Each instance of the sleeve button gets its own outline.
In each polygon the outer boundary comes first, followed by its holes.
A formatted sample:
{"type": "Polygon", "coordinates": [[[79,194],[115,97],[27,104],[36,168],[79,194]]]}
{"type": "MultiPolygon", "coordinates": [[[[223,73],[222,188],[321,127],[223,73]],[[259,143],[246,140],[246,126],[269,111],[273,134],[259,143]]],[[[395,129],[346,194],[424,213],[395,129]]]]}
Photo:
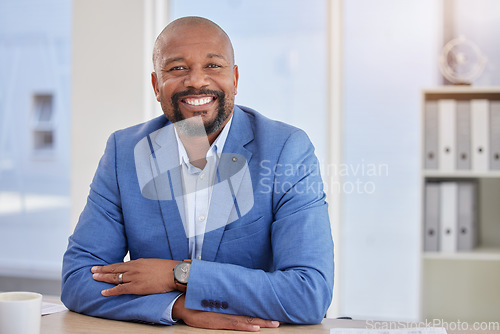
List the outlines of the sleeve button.
{"type": "Polygon", "coordinates": [[[223,309],[227,309],[228,307],[228,303],[226,302],[222,302],[221,305],[222,310],[223,309]]]}
{"type": "Polygon", "coordinates": [[[209,306],[209,302],[208,301],[204,299],[204,300],[201,301],[201,306],[203,307],[207,307],[209,306]]]}

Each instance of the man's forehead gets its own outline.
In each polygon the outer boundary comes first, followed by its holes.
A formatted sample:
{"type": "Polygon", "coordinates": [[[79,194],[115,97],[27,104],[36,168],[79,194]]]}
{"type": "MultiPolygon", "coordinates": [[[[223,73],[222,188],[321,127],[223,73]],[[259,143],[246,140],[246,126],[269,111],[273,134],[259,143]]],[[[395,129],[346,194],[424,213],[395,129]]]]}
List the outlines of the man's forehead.
{"type": "Polygon", "coordinates": [[[208,43],[212,43],[220,45],[224,45],[229,42],[228,38],[224,33],[217,29],[211,26],[205,26],[198,25],[194,26],[183,26],[175,27],[168,31],[166,31],[163,40],[165,44],[185,45],[187,44],[204,42],[208,43]]]}
{"type": "Polygon", "coordinates": [[[161,61],[163,66],[168,59],[192,56],[202,56],[205,58],[222,58],[234,64],[234,53],[231,42],[225,32],[218,26],[211,21],[194,19],[196,20],[185,20],[175,21],[164,29],[155,43],[154,58],[161,61]]]}
{"type": "Polygon", "coordinates": [[[231,56],[231,47],[227,40],[218,36],[204,36],[204,34],[200,34],[176,35],[172,34],[163,40],[159,49],[160,56],[162,60],[177,58],[186,58],[191,56],[195,56],[206,58],[219,58],[230,61],[231,56]]]}
{"type": "Polygon", "coordinates": [[[179,43],[165,43],[159,50],[159,54],[162,59],[169,58],[184,58],[193,56],[197,56],[199,58],[213,58],[230,59],[230,50],[228,46],[221,43],[211,43],[206,41],[200,42],[191,42],[185,40],[179,43]]]}

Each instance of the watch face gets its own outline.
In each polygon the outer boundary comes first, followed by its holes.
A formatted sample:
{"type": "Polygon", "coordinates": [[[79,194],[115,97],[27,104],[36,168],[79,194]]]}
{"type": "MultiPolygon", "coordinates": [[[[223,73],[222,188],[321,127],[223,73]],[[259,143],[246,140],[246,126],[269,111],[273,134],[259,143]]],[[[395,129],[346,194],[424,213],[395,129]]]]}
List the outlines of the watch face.
{"type": "Polygon", "coordinates": [[[177,281],[182,284],[187,284],[189,275],[190,267],[191,263],[187,262],[180,262],[175,268],[174,272],[174,276],[177,281]]]}

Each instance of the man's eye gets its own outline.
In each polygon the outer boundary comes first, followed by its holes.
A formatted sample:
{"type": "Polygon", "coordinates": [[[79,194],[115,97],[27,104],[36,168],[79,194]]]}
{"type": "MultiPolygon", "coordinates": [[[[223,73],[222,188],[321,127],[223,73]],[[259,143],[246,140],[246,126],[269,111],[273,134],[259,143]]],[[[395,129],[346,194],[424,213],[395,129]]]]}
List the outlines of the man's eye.
{"type": "Polygon", "coordinates": [[[169,71],[174,71],[183,70],[184,68],[184,66],[174,66],[176,67],[172,67],[169,71]]]}
{"type": "Polygon", "coordinates": [[[206,67],[211,68],[220,68],[221,66],[217,64],[210,64],[206,67]]]}

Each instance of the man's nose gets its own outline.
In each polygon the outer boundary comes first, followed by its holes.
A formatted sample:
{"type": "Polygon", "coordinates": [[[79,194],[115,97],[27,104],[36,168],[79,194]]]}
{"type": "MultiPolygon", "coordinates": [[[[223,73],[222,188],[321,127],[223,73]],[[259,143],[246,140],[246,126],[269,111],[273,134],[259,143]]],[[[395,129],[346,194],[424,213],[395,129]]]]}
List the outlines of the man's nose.
{"type": "Polygon", "coordinates": [[[189,88],[199,89],[208,86],[209,82],[207,74],[200,68],[192,68],[189,72],[184,82],[184,85],[189,88]]]}

